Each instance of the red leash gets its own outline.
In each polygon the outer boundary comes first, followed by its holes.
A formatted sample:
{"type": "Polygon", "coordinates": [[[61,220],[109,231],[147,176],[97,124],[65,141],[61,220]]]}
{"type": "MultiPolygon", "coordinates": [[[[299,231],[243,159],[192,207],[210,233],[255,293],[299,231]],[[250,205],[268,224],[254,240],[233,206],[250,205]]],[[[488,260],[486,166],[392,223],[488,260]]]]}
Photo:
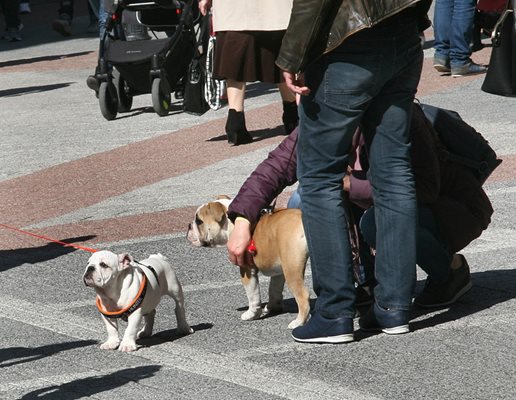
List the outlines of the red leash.
{"type": "Polygon", "coordinates": [[[0,223],[0,227],[11,230],[16,232],[21,233],[54,243],[60,244],[66,247],[72,247],[81,250],[87,251],[93,253],[97,252],[98,250],[91,248],[73,244],[64,242],[44,236],[33,233],[17,228],[13,227],[3,224],[0,223]]]}

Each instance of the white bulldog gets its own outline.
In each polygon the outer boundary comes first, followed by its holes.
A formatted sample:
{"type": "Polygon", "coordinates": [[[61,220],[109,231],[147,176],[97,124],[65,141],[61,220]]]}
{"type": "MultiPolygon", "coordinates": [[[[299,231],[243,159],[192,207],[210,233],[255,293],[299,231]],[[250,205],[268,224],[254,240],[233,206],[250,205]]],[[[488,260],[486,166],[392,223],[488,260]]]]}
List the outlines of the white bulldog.
{"type": "MultiPolygon", "coordinates": [[[[304,277],[306,265],[309,255],[301,217],[301,211],[297,209],[283,209],[272,213],[263,215],[257,223],[252,236],[256,249],[254,257],[254,267],[240,267],[241,280],[247,295],[249,306],[248,310],[241,315],[241,320],[251,320],[258,319],[264,313],[282,312],[283,304],[283,290],[285,282],[294,296],[298,307],[298,313],[297,318],[289,323],[288,328],[293,329],[306,323],[309,317],[309,292],[304,283],[304,277]],[[262,307],[258,275],[258,271],[271,278],[269,286],[269,302],[264,311],[262,307]]],[[[228,219],[227,214],[228,207],[231,201],[227,196],[220,196],[217,200],[199,206],[196,212],[194,220],[188,227],[187,238],[194,246],[214,247],[225,246],[233,229],[233,223],[228,219]]]]}
{"type": "Polygon", "coordinates": [[[164,256],[160,254],[153,254],[141,262],[137,262],[128,254],[117,255],[109,251],[97,251],[91,256],[83,276],[84,285],[94,288],[97,294],[97,307],[100,311],[108,333],[108,338],[100,347],[104,349],[117,349],[124,352],[136,351],[136,339],[150,336],[152,332],[156,308],[162,296],[167,295],[173,298],[176,304],[175,311],[179,332],[186,335],[193,332],[186,320],[182,288],[173,269],[164,256]],[[127,319],[128,323],[125,333],[120,343],[117,318],[127,319]],[[138,331],[143,319],[143,327],[138,331]]]}

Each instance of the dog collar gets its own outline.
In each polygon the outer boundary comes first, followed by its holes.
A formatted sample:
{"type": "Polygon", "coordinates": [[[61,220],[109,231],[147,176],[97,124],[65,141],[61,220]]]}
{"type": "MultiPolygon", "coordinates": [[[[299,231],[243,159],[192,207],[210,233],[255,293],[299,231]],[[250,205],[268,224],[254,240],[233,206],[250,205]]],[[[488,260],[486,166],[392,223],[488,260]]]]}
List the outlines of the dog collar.
{"type": "Polygon", "coordinates": [[[114,319],[121,318],[126,321],[129,316],[140,306],[144,299],[147,288],[147,278],[145,274],[142,274],[143,278],[138,292],[133,302],[126,307],[121,310],[115,311],[107,311],[103,305],[101,300],[99,296],[97,296],[96,305],[100,313],[104,315],[105,317],[114,319]]]}

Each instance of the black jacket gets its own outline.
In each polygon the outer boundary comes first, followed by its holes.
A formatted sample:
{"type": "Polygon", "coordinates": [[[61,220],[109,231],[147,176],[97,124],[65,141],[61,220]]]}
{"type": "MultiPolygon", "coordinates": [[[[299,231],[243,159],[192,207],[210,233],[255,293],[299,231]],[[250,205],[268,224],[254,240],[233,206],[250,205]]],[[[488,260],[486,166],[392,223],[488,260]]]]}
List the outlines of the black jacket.
{"type": "Polygon", "coordinates": [[[372,27],[392,16],[405,10],[414,12],[414,18],[424,18],[432,0],[294,0],[290,21],[288,26],[276,64],[282,69],[293,73],[297,73],[304,70],[307,64],[312,62],[324,53],[330,52],[337,47],[349,36],[363,29],[372,27]]]}

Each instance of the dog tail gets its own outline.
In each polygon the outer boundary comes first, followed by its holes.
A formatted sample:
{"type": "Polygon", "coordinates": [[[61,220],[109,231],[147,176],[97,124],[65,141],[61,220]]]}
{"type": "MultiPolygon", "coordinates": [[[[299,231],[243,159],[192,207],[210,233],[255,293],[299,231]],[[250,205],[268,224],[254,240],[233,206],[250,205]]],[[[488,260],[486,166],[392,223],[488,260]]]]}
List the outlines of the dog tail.
{"type": "Polygon", "coordinates": [[[168,261],[167,257],[166,257],[160,253],[156,253],[158,254],[153,254],[148,257],[151,258],[157,258],[163,261],[168,261]]]}

